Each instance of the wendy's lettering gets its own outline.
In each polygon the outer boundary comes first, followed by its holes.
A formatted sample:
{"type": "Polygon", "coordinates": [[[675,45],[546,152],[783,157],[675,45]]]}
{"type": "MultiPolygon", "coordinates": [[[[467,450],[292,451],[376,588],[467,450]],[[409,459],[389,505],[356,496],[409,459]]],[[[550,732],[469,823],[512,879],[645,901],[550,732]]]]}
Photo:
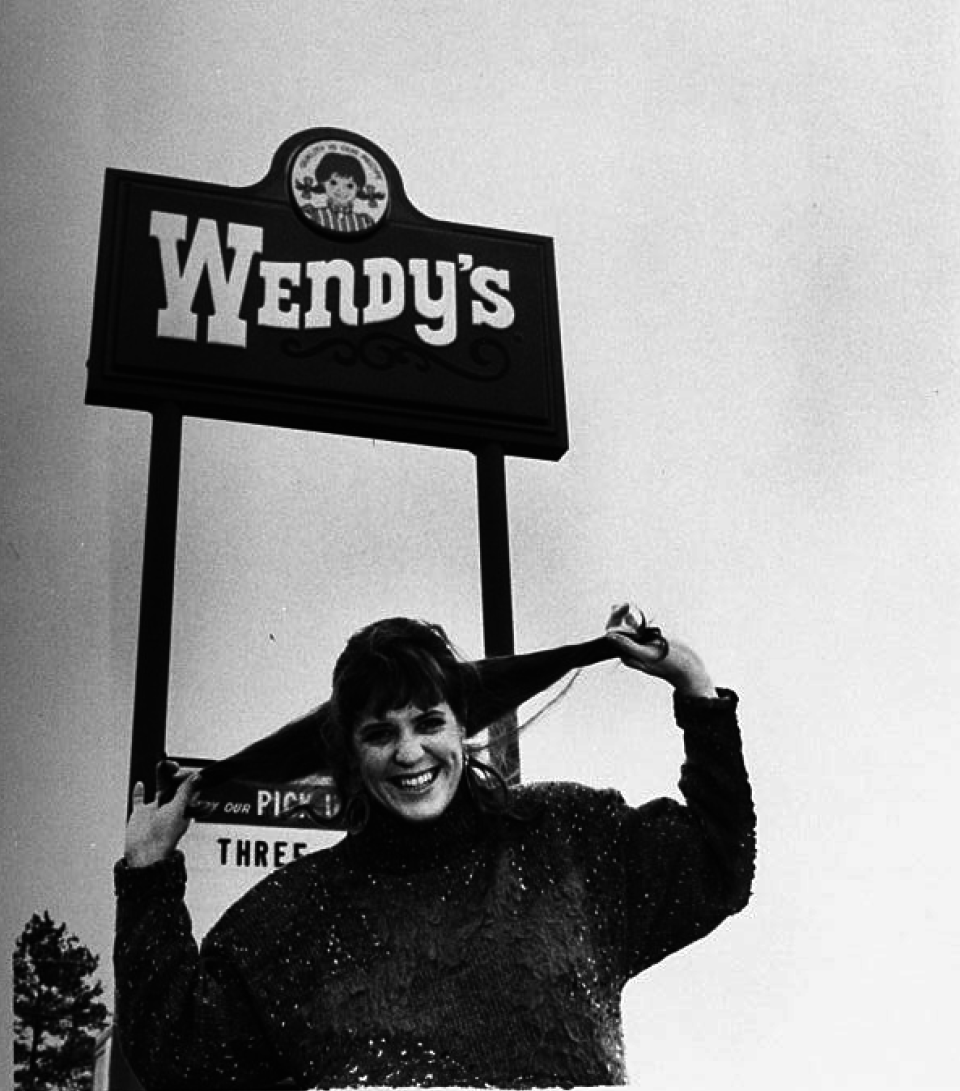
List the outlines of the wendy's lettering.
{"type": "Polygon", "coordinates": [[[256,326],[287,330],[303,330],[369,326],[390,322],[412,312],[416,337],[433,348],[449,346],[456,341],[461,319],[473,326],[504,330],[511,327],[517,314],[510,296],[510,270],[475,264],[472,254],[459,253],[454,261],[411,257],[404,263],[392,257],[373,257],[354,262],[343,258],[300,262],[263,259],[264,231],[260,226],[228,222],[224,247],[216,220],[200,217],[190,237],[188,216],[155,210],[150,216],[150,236],[157,241],[166,301],[157,311],[156,333],[159,338],[200,341],[195,303],[205,275],[213,308],[205,326],[207,343],[242,348],[247,346],[248,320],[241,313],[251,280],[259,281],[259,305],[255,312],[256,326]],[[460,300],[463,292],[470,307],[461,309],[460,300]]]}

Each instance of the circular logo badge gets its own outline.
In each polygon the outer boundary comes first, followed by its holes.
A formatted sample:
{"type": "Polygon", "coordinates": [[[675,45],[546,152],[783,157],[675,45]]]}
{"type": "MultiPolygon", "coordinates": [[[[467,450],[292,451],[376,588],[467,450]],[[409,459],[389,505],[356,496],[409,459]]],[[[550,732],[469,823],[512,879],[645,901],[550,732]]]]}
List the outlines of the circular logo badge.
{"type": "Polygon", "coordinates": [[[385,172],[376,158],[363,148],[343,140],[321,140],[305,146],[295,157],[290,174],[290,184],[293,201],[299,212],[310,225],[327,234],[343,237],[368,233],[380,223],[389,208],[389,186],[385,172]]]}

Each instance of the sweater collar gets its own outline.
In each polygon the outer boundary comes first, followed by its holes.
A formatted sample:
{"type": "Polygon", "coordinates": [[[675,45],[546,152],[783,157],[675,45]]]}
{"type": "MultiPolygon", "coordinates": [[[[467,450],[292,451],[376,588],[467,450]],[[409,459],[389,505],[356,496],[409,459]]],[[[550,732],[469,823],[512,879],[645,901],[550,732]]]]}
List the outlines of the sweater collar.
{"type": "Polygon", "coordinates": [[[462,777],[457,791],[448,806],[438,818],[424,822],[411,822],[371,799],[369,819],[360,831],[347,837],[351,851],[386,870],[399,871],[416,871],[434,867],[460,855],[481,836],[485,825],[483,813],[479,811],[465,782],[462,777]]]}

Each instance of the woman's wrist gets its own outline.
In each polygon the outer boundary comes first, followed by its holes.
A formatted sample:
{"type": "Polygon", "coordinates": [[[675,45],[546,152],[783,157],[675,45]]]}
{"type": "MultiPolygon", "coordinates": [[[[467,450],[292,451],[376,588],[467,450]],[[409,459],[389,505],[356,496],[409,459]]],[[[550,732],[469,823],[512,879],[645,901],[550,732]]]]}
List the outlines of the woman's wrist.
{"type": "Polygon", "coordinates": [[[674,688],[678,696],[692,698],[718,698],[718,693],[709,675],[704,672],[681,677],[673,681],[674,688]]]}
{"type": "Polygon", "coordinates": [[[716,698],[717,692],[711,677],[699,655],[685,645],[674,642],[665,661],[663,675],[671,684],[680,696],[695,698],[716,698]]]}
{"type": "Polygon", "coordinates": [[[172,850],[167,852],[138,850],[127,850],[123,857],[128,867],[132,869],[136,869],[148,867],[167,859],[172,855],[172,850]]]}
{"type": "Polygon", "coordinates": [[[652,676],[658,676],[668,683],[682,696],[697,697],[716,697],[716,691],[711,676],[699,655],[688,646],[678,641],[665,642],[666,654],[652,663],[641,665],[641,669],[652,676]]]}

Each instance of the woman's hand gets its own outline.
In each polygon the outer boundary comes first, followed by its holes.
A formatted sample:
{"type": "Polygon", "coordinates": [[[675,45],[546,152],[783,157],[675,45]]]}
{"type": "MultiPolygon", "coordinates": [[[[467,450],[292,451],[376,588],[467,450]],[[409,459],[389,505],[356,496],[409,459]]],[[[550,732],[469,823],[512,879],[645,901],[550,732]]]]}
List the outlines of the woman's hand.
{"type": "Polygon", "coordinates": [[[133,787],[132,812],[126,828],[124,857],[130,867],[144,867],[166,858],[172,853],[189,827],[190,819],[187,812],[196,797],[198,773],[188,773],[172,762],[162,762],[157,769],[157,790],[154,802],[146,804],[144,784],[140,781],[133,787]],[[171,779],[176,786],[175,794],[165,802],[161,802],[161,780],[171,779]]]}
{"type": "Polygon", "coordinates": [[[672,640],[668,642],[658,628],[648,626],[642,612],[636,617],[629,604],[623,604],[613,608],[606,626],[606,637],[616,645],[622,662],[628,667],[666,680],[679,692],[688,696],[717,697],[716,690],[703,662],[695,652],[685,645],[672,640]]]}

